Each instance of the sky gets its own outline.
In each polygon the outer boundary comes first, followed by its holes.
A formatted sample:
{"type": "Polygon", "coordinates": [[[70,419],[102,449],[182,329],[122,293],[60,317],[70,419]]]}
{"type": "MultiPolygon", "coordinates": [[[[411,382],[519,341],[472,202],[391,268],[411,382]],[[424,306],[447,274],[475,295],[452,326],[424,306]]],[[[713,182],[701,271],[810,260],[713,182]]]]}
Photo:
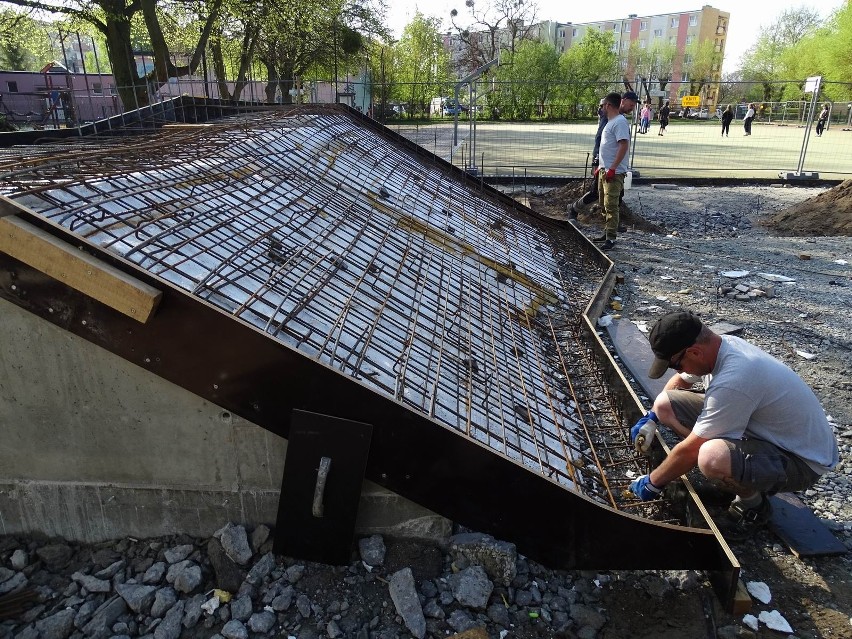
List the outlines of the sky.
{"type": "MultiPolygon", "coordinates": [[[[820,4],[799,0],[775,0],[771,2],[719,0],[617,0],[608,3],[592,0],[568,2],[561,0],[535,0],[538,6],[537,21],[551,20],[565,22],[582,23],[625,18],[630,14],[645,16],[699,10],[705,3],[730,14],[729,32],[722,72],[732,72],[738,68],[741,56],[755,42],[761,26],[769,26],[784,10],[805,7],[817,10],[824,18],[844,0],[835,0],[820,4]]],[[[389,25],[398,38],[419,7],[424,15],[442,18],[445,30],[450,27],[449,17],[451,9],[456,8],[462,16],[466,15],[464,0],[391,0],[388,12],[389,25]]]]}

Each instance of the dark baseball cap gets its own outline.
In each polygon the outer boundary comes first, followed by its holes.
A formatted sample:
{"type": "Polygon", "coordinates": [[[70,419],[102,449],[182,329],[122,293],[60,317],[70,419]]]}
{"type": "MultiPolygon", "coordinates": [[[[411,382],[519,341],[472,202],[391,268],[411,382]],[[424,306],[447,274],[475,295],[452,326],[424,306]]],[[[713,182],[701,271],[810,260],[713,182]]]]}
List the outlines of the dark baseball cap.
{"type": "Polygon", "coordinates": [[[651,379],[658,379],[666,372],[674,355],[694,344],[703,326],[699,318],[689,311],[674,311],[665,315],[654,325],[649,334],[649,341],[655,357],[648,374],[651,379]]]}
{"type": "Polygon", "coordinates": [[[623,94],[622,99],[626,99],[636,101],[638,101],[638,96],[635,92],[631,91],[628,91],[623,94]]]}

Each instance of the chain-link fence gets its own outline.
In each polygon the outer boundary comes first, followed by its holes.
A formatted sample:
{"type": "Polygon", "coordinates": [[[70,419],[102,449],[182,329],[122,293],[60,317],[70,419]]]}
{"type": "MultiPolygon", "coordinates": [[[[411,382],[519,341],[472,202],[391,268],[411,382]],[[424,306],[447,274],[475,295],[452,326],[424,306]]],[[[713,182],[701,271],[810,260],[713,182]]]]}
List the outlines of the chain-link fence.
{"type": "MultiPolygon", "coordinates": [[[[599,99],[609,91],[624,91],[623,81],[600,84],[556,83],[546,87],[481,79],[465,84],[375,84],[362,75],[330,80],[302,78],[295,84],[274,85],[251,79],[241,87],[240,99],[250,104],[275,102],[346,103],[465,170],[487,178],[534,178],[581,177],[590,173],[599,99]]],[[[647,84],[640,81],[631,84],[652,107],[653,117],[647,133],[639,133],[639,108],[628,116],[633,124],[629,166],[642,177],[777,177],[780,172],[818,173],[823,178],[835,179],[852,176],[852,84],[826,83],[823,94],[848,95],[851,100],[828,102],[830,115],[820,136],[815,132],[818,116],[825,101],[804,93],[794,100],[763,101],[739,99],[765,87],[749,83],[725,86],[719,107],[703,98],[692,110],[680,109],[678,96],[655,89],[649,97],[647,84]],[[665,99],[671,101],[671,120],[664,134],[660,136],[659,109],[665,99]],[[736,116],[727,135],[722,135],[721,109],[731,103],[736,116]],[[750,136],[744,136],[743,119],[750,101],[758,112],[750,136]]],[[[45,79],[45,74],[31,74],[37,77],[26,91],[4,92],[0,98],[1,112],[8,120],[39,128],[72,127],[134,109],[139,105],[123,106],[110,76],[76,74],[45,79]]],[[[192,76],[174,79],[148,92],[148,103],[161,102],[180,95],[215,98],[233,94],[235,85],[192,76]]],[[[12,82],[0,71],[0,88],[12,82]]],[[[23,84],[21,73],[14,75],[16,87],[23,84]]]]}

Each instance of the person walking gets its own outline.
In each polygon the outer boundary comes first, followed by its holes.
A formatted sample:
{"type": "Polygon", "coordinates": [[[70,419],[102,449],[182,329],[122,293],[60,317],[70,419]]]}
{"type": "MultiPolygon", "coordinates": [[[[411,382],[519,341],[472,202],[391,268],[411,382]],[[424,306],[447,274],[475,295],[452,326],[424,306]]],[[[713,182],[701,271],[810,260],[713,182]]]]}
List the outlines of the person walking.
{"type": "Polygon", "coordinates": [[[641,111],[640,120],[640,126],[639,133],[644,134],[648,132],[652,112],[651,111],[650,103],[646,101],[641,111]]]}
{"type": "Polygon", "coordinates": [[[630,437],[637,449],[644,450],[639,434],[652,438],[657,424],[665,424],[681,438],[660,465],[631,483],[630,491],[643,501],[659,497],[664,487],[695,467],[721,489],[735,496],[726,514],[715,522],[728,541],[744,541],[769,523],[772,509],[767,496],[780,492],[807,490],[839,463],[838,441],[814,392],[793,370],[756,346],[732,335],[718,336],[689,311],[674,311],[663,316],[652,328],[648,337],[655,358],[647,375],[657,380],[669,369],[676,371],[655,400],[652,409],[631,429],[630,437]],[[691,391],[694,381],[704,381],[704,392],[691,391]]]}
{"type": "Polygon", "coordinates": [[[821,112],[818,117],[816,129],[816,133],[818,137],[821,137],[825,127],[830,115],[830,103],[825,103],[821,112]]]}
{"type": "Polygon", "coordinates": [[[669,122],[669,118],[670,112],[669,101],[667,100],[664,104],[659,113],[660,131],[659,129],[658,135],[663,136],[667,126],[669,122]]]}
{"type": "Polygon", "coordinates": [[[730,125],[734,117],[732,106],[728,105],[721,117],[722,129],[722,137],[728,137],[730,125]]]}
{"type": "Polygon", "coordinates": [[[747,110],[743,120],[744,130],[745,131],[744,136],[750,136],[751,132],[752,122],[756,114],[755,107],[754,103],[750,103],[747,110]]]}
{"type": "MultiPolygon", "coordinates": [[[[599,200],[597,177],[593,177],[591,188],[582,196],[572,203],[569,213],[569,219],[576,219],[581,211],[581,210],[599,200]]],[[[592,157],[593,176],[595,176],[597,167],[599,166],[599,151],[601,142],[602,132],[608,121],[604,106],[605,98],[601,98],[598,113],[598,128],[596,134],[592,157]]],[[[622,96],[619,111],[623,114],[628,114],[633,112],[638,101],[638,95],[632,91],[628,91],[622,96]]]]}
{"type": "Polygon", "coordinates": [[[622,96],[617,93],[609,93],[605,98],[604,106],[608,121],[602,132],[600,148],[600,163],[595,176],[598,180],[599,202],[602,206],[604,219],[604,234],[593,241],[602,243],[601,249],[605,251],[614,247],[619,225],[620,201],[624,181],[628,168],[628,153],[630,137],[630,127],[622,112],[622,96]]]}

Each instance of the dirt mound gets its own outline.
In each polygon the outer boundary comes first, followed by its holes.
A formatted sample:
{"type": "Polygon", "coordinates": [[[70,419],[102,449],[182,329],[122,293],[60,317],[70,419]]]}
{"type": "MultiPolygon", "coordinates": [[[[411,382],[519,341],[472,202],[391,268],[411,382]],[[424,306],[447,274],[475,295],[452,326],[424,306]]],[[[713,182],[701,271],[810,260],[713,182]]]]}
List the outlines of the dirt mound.
{"type": "MultiPolygon", "coordinates": [[[[577,180],[543,194],[529,196],[529,205],[533,210],[550,218],[564,220],[572,203],[587,192],[589,185],[589,181],[577,180]]],[[[620,211],[620,224],[643,231],[654,233],[659,233],[661,229],[638,214],[634,213],[628,205],[622,201],[620,211]]],[[[578,219],[585,224],[602,223],[602,216],[596,204],[590,211],[585,211],[580,214],[578,219]]]]}
{"type": "Polygon", "coordinates": [[[801,236],[852,236],[852,180],[847,180],[837,186],[797,205],[779,212],[766,219],[762,224],[778,235],[801,236]]]}

